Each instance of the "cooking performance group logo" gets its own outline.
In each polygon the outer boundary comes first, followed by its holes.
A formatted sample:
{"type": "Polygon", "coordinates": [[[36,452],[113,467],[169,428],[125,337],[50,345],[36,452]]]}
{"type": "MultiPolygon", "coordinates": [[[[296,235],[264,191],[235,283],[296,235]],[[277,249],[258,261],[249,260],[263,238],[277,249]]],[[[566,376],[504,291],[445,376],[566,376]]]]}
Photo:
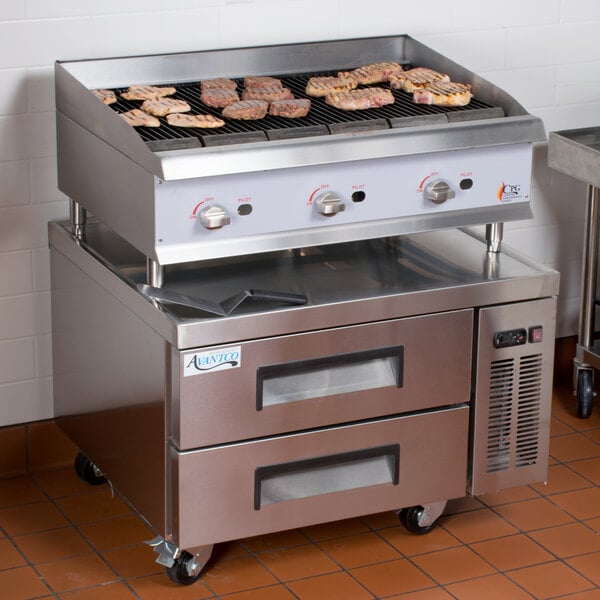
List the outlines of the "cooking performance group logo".
{"type": "Polygon", "coordinates": [[[501,202],[507,202],[518,199],[522,198],[521,191],[521,184],[507,184],[502,182],[497,191],[497,199],[501,202]]]}
{"type": "Polygon", "coordinates": [[[212,350],[211,351],[191,353],[184,355],[184,377],[203,374],[210,373],[226,369],[237,368],[241,366],[241,347],[237,346],[212,350]]]}

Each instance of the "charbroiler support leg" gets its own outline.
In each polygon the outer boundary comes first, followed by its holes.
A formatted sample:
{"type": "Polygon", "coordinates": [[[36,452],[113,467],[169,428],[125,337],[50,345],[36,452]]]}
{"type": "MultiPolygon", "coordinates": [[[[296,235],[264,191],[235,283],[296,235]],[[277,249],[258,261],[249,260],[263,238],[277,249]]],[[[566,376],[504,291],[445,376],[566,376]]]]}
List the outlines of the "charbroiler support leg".
{"type": "Polygon", "coordinates": [[[485,235],[487,243],[487,248],[488,252],[492,252],[496,253],[500,252],[503,235],[504,222],[494,222],[486,225],[485,235]]]}
{"type": "Polygon", "coordinates": [[[174,582],[184,585],[189,585],[195,582],[198,578],[202,570],[210,558],[213,550],[213,545],[203,546],[187,550],[182,550],[172,543],[167,541],[162,536],[158,536],[153,539],[145,543],[153,548],[158,555],[156,562],[164,566],[167,576],[174,582]]]}
{"type": "Polygon", "coordinates": [[[72,199],[70,201],[70,215],[72,234],[76,240],[82,240],[85,236],[85,227],[87,219],[87,210],[76,201],[72,199]]]}
{"type": "Polygon", "coordinates": [[[146,270],[146,274],[147,284],[157,288],[161,288],[163,284],[164,280],[164,267],[152,259],[147,257],[146,270]]]}

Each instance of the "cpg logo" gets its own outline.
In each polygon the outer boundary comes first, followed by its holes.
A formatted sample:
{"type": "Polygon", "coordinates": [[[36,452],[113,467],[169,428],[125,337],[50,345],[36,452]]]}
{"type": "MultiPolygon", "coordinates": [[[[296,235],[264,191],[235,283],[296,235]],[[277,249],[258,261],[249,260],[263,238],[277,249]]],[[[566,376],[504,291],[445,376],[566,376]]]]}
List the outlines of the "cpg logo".
{"type": "Polygon", "coordinates": [[[210,373],[226,369],[239,368],[241,365],[241,346],[233,347],[211,350],[211,351],[186,354],[183,358],[184,377],[195,375],[210,373]]]}
{"type": "Polygon", "coordinates": [[[497,198],[500,202],[504,202],[513,200],[521,197],[521,188],[520,184],[505,184],[503,181],[497,191],[497,198]]]}

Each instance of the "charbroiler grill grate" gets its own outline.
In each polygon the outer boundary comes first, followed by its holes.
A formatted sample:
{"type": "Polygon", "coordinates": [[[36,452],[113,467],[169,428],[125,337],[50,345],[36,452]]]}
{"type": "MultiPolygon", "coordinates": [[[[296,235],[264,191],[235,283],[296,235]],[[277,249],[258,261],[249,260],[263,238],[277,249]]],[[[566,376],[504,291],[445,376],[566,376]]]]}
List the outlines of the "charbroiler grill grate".
{"type": "MultiPolygon", "coordinates": [[[[393,104],[361,111],[346,111],[327,105],[323,98],[310,98],[312,102],[309,114],[304,118],[290,119],[268,115],[260,120],[238,120],[226,119],[225,126],[213,129],[180,128],[169,125],[164,117],[159,118],[161,126],[157,128],[145,127],[136,127],[136,131],[152,151],[157,151],[252,142],[365,131],[500,117],[504,116],[503,109],[473,98],[467,107],[445,107],[413,103],[412,94],[392,89],[395,100],[393,104]]],[[[221,118],[221,109],[207,107],[200,99],[200,81],[193,82],[164,84],[176,87],[177,91],[173,97],[189,102],[192,114],[211,114],[221,118]]],[[[309,77],[335,75],[336,71],[316,73],[278,76],[284,86],[290,88],[296,98],[306,98],[305,89],[309,77]]],[[[141,107],[141,101],[127,101],[119,96],[124,89],[115,89],[119,101],[111,106],[118,113],[141,107]]],[[[238,90],[243,89],[243,80],[237,78],[238,90]]]]}

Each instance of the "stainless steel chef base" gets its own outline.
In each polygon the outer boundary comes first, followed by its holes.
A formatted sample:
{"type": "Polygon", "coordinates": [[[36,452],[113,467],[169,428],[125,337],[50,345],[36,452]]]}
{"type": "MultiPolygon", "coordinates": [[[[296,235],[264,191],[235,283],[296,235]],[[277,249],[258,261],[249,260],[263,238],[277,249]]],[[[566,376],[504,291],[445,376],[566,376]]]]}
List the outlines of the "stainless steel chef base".
{"type": "Polygon", "coordinates": [[[157,303],[143,296],[136,286],[145,278],[145,257],[99,223],[87,223],[85,240],[75,241],[64,223],[52,223],[49,228],[51,248],[55,411],[58,423],[158,536],[157,551],[177,557],[182,549],[205,549],[217,542],[409,506],[442,507],[447,499],[545,480],[547,471],[554,328],[558,274],[504,248],[500,253],[487,253],[485,240],[468,231],[453,230],[280,252],[178,266],[166,271],[163,289],[216,301],[243,289],[258,288],[306,295],[304,306],[248,301],[224,318],[189,308],[157,303]]]}

